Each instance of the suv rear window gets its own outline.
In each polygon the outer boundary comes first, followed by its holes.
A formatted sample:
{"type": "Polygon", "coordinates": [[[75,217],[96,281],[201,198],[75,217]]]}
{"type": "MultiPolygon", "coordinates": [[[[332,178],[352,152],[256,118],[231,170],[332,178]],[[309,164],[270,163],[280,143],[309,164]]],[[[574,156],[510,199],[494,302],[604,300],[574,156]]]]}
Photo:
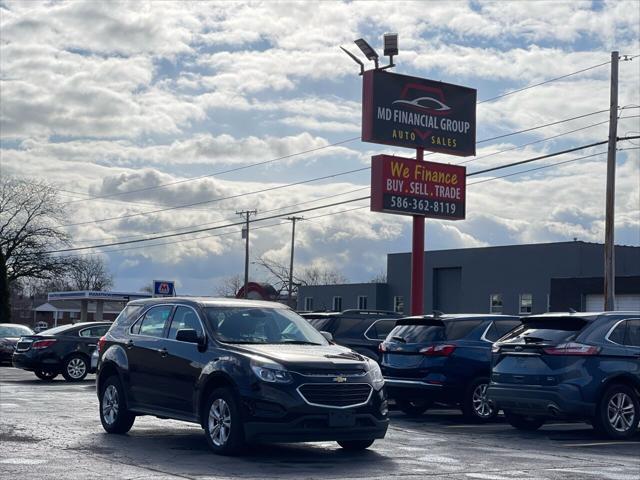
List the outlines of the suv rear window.
{"type": "Polygon", "coordinates": [[[482,319],[472,320],[453,320],[443,321],[435,320],[420,320],[407,322],[396,326],[390,333],[388,338],[395,337],[403,338],[408,343],[424,343],[462,339],[482,323],[482,319]]]}
{"type": "Polygon", "coordinates": [[[329,325],[332,319],[328,318],[324,317],[326,318],[305,318],[316,330],[321,331],[325,330],[329,325]]]}
{"type": "Polygon", "coordinates": [[[523,321],[522,327],[516,329],[501,340],[504,342],[521,340],[540,343],[561,343],[574,340],[579,334],[588,324],[587,320],[577,317],[550,317],[546,318],[530,318],[523,321]]]}

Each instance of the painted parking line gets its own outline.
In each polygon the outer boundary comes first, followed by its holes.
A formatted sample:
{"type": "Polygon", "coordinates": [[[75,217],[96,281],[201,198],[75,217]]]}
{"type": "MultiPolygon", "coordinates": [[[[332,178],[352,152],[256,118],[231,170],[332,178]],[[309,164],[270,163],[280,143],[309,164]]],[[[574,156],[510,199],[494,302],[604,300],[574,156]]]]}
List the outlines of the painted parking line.
{"type": "Polygon", "coordinates": [[[629,445],[640,444],[640,441],[612,441],[610,442],[596,442],[590,443],[568,444],[561,444],[562,446],[567,447],[586,447],[597,446],[620,445],[629,445]]]}

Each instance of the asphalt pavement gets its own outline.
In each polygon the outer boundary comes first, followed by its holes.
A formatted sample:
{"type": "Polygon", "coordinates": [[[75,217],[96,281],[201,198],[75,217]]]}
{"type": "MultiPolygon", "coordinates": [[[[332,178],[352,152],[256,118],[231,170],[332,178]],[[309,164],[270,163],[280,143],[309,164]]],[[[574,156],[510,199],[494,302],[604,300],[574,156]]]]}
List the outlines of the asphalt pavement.
{"type": "Polygon", "coordinates": [[[391,425],[386,438],[376,442],[369,451],[358,453],[344,452],[333,442],[256,446],[242,457],[219,457],[209,451],[199,426],[151,417],[139,417],[128,435],[106,435],[100,424],[93,376],[80,383],[67,383],[59,377],[51,383],[40,382],[33,374],[4,366],[0,370],[0,478],[15,479],[246,479],[364,479],[368,480],[402,478],[491,479],[589,479],[640,480],[640,435],[625,443],[598,438],[587,424],[556,423],[547,425],[537,432],[519,432],[500,420],[490,424],[478,425],[465,423],[457,410],[434,410],[417,419],[409,419],[396,411],[392,413],[391,425]]]}

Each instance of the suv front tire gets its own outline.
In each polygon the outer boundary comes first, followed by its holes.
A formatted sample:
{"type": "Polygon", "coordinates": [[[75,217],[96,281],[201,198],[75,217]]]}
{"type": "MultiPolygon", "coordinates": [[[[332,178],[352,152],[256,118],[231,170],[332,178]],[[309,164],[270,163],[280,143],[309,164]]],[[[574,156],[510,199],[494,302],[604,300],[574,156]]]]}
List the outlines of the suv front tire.
{"type": "Polygon", "coordinates": [[[105,380],[100,396],[99,409],[101,422],[104,429],[107,433],[122,434],[126,433],[132,428],[136,416],[127,409],[124,392],[118,376],[114,375],[105,380]]]}
{"type": "Polygon", "coordinates": [[[210,447],[215,453],[223,455],[234,455],[240,453],[244,446],[244,427],[239,408],[239,404],[233,391],[231,388],[224,387],[215,389],[209,396],[205,408],[204,428],[207,442],[210,447]]]}

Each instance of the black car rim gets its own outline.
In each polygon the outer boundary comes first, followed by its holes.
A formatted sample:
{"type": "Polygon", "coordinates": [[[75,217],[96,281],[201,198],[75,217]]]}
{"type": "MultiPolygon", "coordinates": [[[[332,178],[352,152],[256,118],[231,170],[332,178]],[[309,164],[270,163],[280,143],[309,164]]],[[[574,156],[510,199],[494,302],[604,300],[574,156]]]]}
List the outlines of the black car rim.
{"type": "Polygon", "coordinates": [[[472,397],[473,410],[477,416],[483,418],[490,417],[493,412],[493,407],[487,398],[487,392],[488,384],[480,384],[476,386],[473,392],[472,397]]]}
{"type": "Polygon", "coordinates": [[[119,409],[118,393],[117,388],[113,385],[108,385],[104,392],[103,396],[102,409],[102,414],[105,421],[108,425],[112,425],[115,421],[117,417],[119,409]]]}
{"type": "Polygon", "coordinates": [[[85,375],[86,369],[86,363],[80,358],[74,358],[68,362],[67,367],[67,372],[71,378],[77,379],[85,375]]]}
{"type": "Polygon", "coordinates": [[[214,445],[221,447],[227,443],[229,437],[231,426],[231,414],[229,406],[223,398],[217,398],[212,404],[210,409],[208,422],[210,438],[214,445]]]}
{"type": "Polygon", "coordinates": [[[627,431],[635,425],[635,406],[631,397],[627,393],[619,392],[610,397],[607,407],[607,416],[609,423],[614,430],[622,433],[627,431]]]}

